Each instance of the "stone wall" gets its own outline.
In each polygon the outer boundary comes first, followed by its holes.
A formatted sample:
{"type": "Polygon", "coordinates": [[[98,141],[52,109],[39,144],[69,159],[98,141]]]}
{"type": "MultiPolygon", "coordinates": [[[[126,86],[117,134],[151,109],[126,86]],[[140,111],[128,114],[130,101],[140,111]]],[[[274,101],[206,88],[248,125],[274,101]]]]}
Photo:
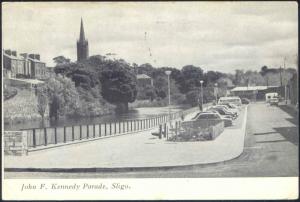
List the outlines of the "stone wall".
{"type": "Polygon", "coordinates": [[[4,154],[7,155],[27,155],[28,150],[27,141],[27,132],[25,131],[4,131],[4,154]]]}

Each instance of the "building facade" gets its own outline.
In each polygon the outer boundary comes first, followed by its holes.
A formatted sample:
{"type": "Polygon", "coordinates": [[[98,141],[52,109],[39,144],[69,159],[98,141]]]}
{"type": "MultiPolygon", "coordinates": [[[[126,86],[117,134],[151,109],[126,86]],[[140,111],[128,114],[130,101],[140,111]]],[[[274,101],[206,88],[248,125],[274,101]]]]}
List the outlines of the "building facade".
{"type": "Polygon", "coordinates": [[[44,62],[40,61],[40,55],[38,54],[31,54],[23,53],[19,55],[18,56],[16,51],[7,50],[3,50],[3,77],[8,78],[22,78],[39,79],[43,79],[45,78],[46,70],[46,65],[44,62]]]}
{"type": "Polygon", "coordinates": [[[137,85],[140,87],[144,87],[148,85],[153,86],[153,79],[147,75],[145,74],[138,74],[136,75],[137,79],[137,85]]]}
{"type": "Polygon", "coordinates": [[[230,91],[231,95],[237,96],[241,98],[247,98],[251,100],[264,100],[265,98],[265,94],[268,93],[274,92],[278,93],[282,98],[284,95],[284,88],[283,88],[279,86],[240,86],[236,87],[231,90],[230,91]]]}
{"type": "Polygon", "coordinates": [[[77,42],[77,61],[79,62],[83,60],[86,60],[89,56],[89,49],[88,42],[85,38],[84,28],[83,26],[83,22],[81,18],[81,22],[80,33],[79,40],[77,42]]]}

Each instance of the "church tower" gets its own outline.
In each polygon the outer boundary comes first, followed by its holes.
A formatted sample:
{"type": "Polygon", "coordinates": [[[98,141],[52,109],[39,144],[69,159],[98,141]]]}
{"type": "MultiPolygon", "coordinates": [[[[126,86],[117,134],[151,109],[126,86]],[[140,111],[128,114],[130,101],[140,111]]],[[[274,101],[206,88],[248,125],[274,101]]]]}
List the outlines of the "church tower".
{"type": "Polygon", "coordinates": [[[77,61],[81,61],[87,59],[89,57],[88,42],[85,38],[83,23],[82,19],[81,17],[81,22],[80,33],[79,40],[77,42],[77,61]]]}

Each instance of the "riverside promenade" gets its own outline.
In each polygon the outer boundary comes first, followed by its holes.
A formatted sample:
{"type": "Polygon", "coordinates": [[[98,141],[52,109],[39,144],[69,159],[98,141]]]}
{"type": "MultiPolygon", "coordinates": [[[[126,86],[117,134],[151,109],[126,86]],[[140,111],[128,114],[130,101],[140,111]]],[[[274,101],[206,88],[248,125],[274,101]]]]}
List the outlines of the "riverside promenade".
{"type": "MultiPolygon", "coordinates": [[[[31,170],[49,171],[62,170],[74,170],[83,171],[91,169],[107,169],[130,168],[169,167],[213,163],[225,161],[233,159],[237,157],[243,152],[244,144],[245,132],[247,117],[247,107],[242,107],[240,115],[232,127],[225,128],[224,132],[214,140],[210,141],[188,142],[172,142],[152,136],[151,133],[158,130],[157,128],[149,130],[116,137],[101,139],[93,141],[59,147],[52,149],[30,152],[29,156],[4,156],[5,171],[11,171],[18,170],[22,171],[31,170]]],[[[185,117],[185,120],[191,119],[198,111],[195,111],[185,117]]]]}

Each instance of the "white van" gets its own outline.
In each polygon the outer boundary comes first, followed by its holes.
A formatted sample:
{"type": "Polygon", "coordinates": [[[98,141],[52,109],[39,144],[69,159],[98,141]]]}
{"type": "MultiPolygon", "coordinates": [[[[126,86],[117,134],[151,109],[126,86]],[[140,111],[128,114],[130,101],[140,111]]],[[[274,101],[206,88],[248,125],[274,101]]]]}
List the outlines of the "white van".
{"type": "Polygon", "coordinates": [[[278,98],[278,93],[274,92],[270,93],[267,93],[265,94],[266,102],[269,103],[271,99],[276,98],[278,98]]]}
{"type": "Polygon", "coordinates": [[[242,104],[241,99],[239,97],[235,96],[231,97],[220,97],[218,103],[220,105],[230,103],[234,104],[238,106],[241,106],[242,104]]]}

